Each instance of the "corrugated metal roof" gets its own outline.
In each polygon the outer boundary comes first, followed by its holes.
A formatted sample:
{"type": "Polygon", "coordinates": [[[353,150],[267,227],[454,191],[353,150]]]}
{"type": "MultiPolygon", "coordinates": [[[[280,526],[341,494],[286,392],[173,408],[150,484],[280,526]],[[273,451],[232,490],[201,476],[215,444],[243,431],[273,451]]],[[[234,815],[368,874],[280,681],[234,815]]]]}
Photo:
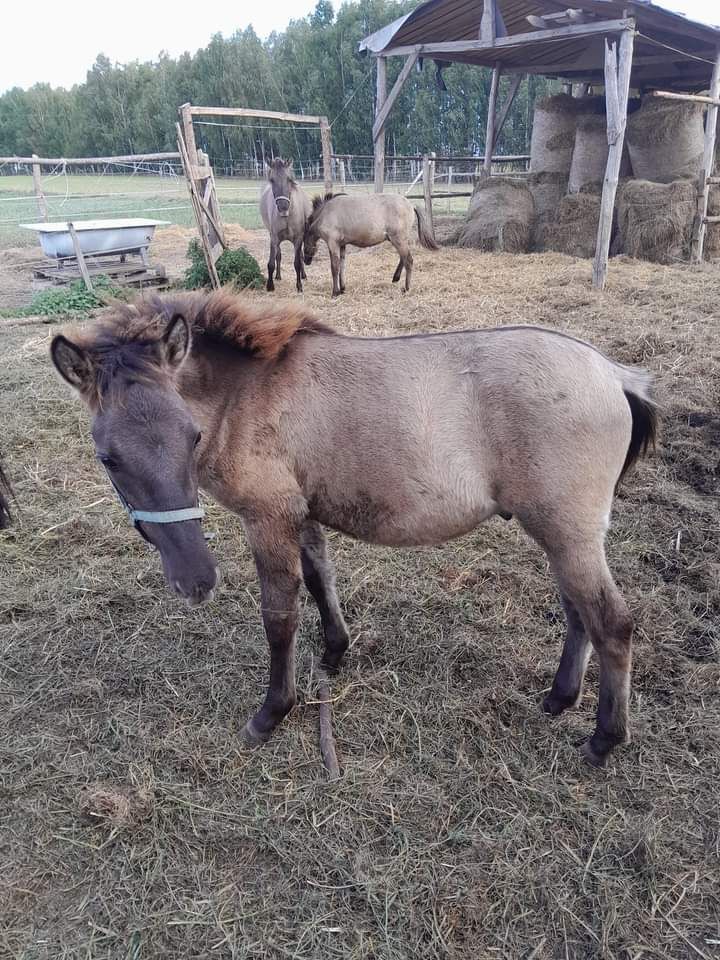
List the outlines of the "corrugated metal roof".
{"type": "MultiPolygon", "coordinates": [[[[646,0],[573,0],[572,8],[583,12],[587,20],[620,20],[627,16],[635,17],[637,28],[634,56],[633,84],[646,86],[661,85],[686,89],[698,88],[709,83],[713,63],[720,41],[720,28],[695,21],[646,0]]],[[[576,80],[603,80],[604,44],[601,35],[542,40],[541,34],[530,42],[463,52],[427,53],[441,59],[489,66],[500,63],[507,72],[534,72],[576,80]]],[[[428,0],[414,10],[361,41],[360,50],[377,54],[400,47],[479,39],[482,0],[428,0]]],[[[509,37],[534,31],[526,17],[556,14],[565,9],[563,0],[498,0],[498,6],[509,37]]]]}

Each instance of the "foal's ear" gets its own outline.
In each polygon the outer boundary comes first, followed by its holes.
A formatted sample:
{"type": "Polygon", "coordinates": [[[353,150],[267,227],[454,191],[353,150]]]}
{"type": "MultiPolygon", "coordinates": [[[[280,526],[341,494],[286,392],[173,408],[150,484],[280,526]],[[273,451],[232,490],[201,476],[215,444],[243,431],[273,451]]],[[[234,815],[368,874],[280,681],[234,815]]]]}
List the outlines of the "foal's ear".
{"type": "Polygon", "coordinates": [[[62,335],[56,335],[53,339],[51,345],[51,358],[57,370],[64,379],[77,390],[81,390],[89,384],[93,376],[93,367],[92,362],[87,352],[62,335]]]}
{"type": "Polygon", "coordinates": [[[189,324],[184,316],[180,314],[175,314],[168,325],[162,339],[162,344],[165,361],[171,366],[180,367],[189,350],[191,337],[189,324]]]}

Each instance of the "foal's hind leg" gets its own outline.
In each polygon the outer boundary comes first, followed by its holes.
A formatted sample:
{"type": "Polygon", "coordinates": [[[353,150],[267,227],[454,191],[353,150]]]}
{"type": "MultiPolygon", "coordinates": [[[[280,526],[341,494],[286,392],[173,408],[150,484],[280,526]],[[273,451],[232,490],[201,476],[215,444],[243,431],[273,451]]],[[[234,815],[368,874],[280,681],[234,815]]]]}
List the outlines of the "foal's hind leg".
{"type": "Polygon", "coordinates": [[[307,588],[318,606],[325,639],[325,652],[322,664],[333,669],[337,667],[349,644],[349,636],[336,593],[334,567],[328,555],[325,534],[317,522],[306,522],[301,533],[301,556],[303,576],[307,588]]]}
{"type": "Polygon", "coordinates": [[[550,692],[543,701],[543,710],[554,716],[575,705],[581,697],[584,678],[588,660],[592,649],[591,643],[579,614],[573,603],[566,596],[561,597],[567,620],[567,631],[559,666],[550,692]]]}
{"type": "Polygon", "coordinates": [[[346,245],[341,243],[340,250],[339,275],[339,281],[340,293],[345,293],[345,277],[346,255],[346,245]]]}
{"type": "Polygon", "coordinates": [[[400,278],[403,268],[405,269],[405,280],[404,289],[406,293],[409,289],[411,275],[412,273],[413,259],[407,239],[394,236],[388,238],[395,248],[400,258],[400,261],[393,276],[393,282],[397,282],[400,278]]]}

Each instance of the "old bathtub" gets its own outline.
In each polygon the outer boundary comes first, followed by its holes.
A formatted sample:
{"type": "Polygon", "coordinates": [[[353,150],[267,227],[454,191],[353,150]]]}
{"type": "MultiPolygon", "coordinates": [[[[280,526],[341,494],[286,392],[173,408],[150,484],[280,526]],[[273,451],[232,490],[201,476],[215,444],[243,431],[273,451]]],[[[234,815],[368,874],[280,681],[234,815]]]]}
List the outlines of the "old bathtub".
{"type": "MultiPolygon", "coordinates": [[[[71,221],[76,233],[82,252],[88,256],[135,251],[145,252],[152,239],[156,227],[170,222],[138,218],[131,219],[81,220],[71,221]]],[[[70,258],[76,256],[67,221],[63,222],[20,224],[22,228],[36,231],[39,235],[41,246],[46,256],[57,259],[70,258]]]]}

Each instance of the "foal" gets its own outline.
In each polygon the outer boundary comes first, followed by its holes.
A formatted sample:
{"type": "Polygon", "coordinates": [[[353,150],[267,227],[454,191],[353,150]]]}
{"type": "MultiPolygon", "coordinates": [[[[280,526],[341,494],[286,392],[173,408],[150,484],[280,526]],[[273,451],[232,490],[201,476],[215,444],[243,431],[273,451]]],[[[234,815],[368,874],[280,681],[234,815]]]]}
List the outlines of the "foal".
{"type": "Polygon", "coordinates": [[[251,306],[227,291],[172,298],[153,297],[113,308],[102,322],[70,337],[55,336],[51,350],[56,367],[90,407],[96,452],[141,533],[159,549],[169,585],[193,604],[209,599],[216,584],[216,567],[203,538],[197,505],[198,485],[242,518],[259,573],[263,617],[270,649],[270,684],[264,704],[242,730],[249,744],[264,742],[295,703],[294,649],[301,577],[318,605],[325,638],[324,664],[336,668],[349,644],[321,524],[369,542],[397,547],[438,544],[468,532],[493,514],[513,515],[546,552],[560,589],[569,625],[560,665],[543,709],[555,715],[578,702],[591,647],[600,660],[600,692],[595,733],[582,749],[587,760],[599,766],[627,736],[632,620],[605,562],[604,542],[616,483],[654,438],[656,420],[647,373],[612,362],[588,344],[557,332],[527,326],[380,339],[339,336],[301,308],[251,306]]]}
{"type": "Polygon", "coordinates": [[[292,170],[292,161],[285,161],[276,157],[268,166],[268,183],[260,197],[260,210],[263,221],[270,234],[270,251],[268,263],[267,291],[274,291],[273,272],[277,281],[281,280],[281,242],[286,241],[292,242],[294,247],[294,263],[296,274],[296,288],[299,293],[303,290],[302,280],[306,278],[302,255],[304,234],[307,220],[312,210],[311,201],[307,194],[297,185],[292,170]]]}

